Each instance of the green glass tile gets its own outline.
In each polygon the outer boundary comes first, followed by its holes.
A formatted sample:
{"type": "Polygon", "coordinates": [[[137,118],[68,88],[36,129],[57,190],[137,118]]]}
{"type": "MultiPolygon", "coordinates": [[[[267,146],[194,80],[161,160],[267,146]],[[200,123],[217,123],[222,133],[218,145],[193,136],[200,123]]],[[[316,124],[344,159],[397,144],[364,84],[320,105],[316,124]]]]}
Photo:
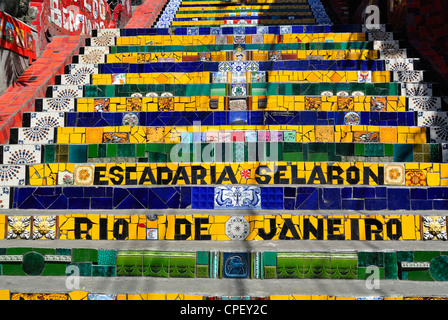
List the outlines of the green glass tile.
{"type": "Polygon", "coordinates": [[[365,143],[364,154],[365,156],[370,157],[383,157],[384,155],[384,145],[380,143],[367,143],[366,145],[365,143]]]}
{"type": "Polygon", "coordinates": [[[328,161],[328,154],[326,153],[310,153],[312,154],[308,154],[308,158],[307,161],[328,161]]]}
{"type": "Polygon", "coordinates": [[[384,255],[385,275],[385,279],[397,279],[398,277],[398,269],[397,254],[394,252],[385,252],[384,255]]]}
{"type": "Polygon", "coordinates": [[[189,278],[193,278],[195,277],[196,263],[194,258],[182,257],[170,257],[169,275],[170,277],[189,278]]]}
{"type": "Polygon", "coordinates": [[[45,262],[45,267],[41,274],[43,276],[62,276],[66,275],[66,264],[62,263],[51,263],[47,262],[46,264],[45,262]]]}
{"type": "Polygon", "coordinates": [[[335,144],[335,154],[341,156],[353,156],[355,153],[355,144],[353,143],[339,143],[335,144]]]}
{"type": "Polygon", "coordinates": [[[295,257],[285,258],[287,257],[281,257],[277,256],[277,278],[286,278],[284,279],[293,278],[297,278],[299,279],[304,278],[304,258],[299,256],[295,257]]]}
{"type": "Polygon", "coordinates": [[[67,276],[72,275],[73,273],[73,269],[69,267],[74,266],[78,268],[76,271],[79,273],[79,276],[91,276],[92,274],[92,263],[84,262],[86,263],[73,263],[69,265],[64,265],[66,269],[65,274],[67,276]]]}
{"type": "Polygon", "coordinates": [[[434,258],[440,256],[440,251],[414,251],[414,261],[417,262],[428,262],[432,260],[434,258]]]}
{"type": "Polygon", "coordinates": [[[395,144],[394,149],[394,162],[412,162],[414,157],[413,156],[413,145],[411,144],[395,144]]]}
{"type": "Polygon", "coordinates": [[[356,145],[355,143],[355,156],[364,156],[365,152],[365,145],[361,143],[357,143],[356,145]]]}
{"type": "Polygon", "coordinates": [[[35,252],[30,252],[25,254],[24,253],[22,264],[22,269],[27,275],[36,276],[41,275],[43,271],[45,268],[45,263],[43,255],[40,254],[35,252]]]}
{"type": "Polygon", "coordinates": [[[413,262],[414,257],[413,256],[413,251],[398,251],[397,254],[397,262],[403,262],[401,261],[409,262],[413,262]]]}
{"type": "Polygon", "coordinates": [[[52,248],[33,248],[32,251],[39,253],[43,255],[50,254],[48,255],[52,255],[56,254],[56,249],[52,248]]]}
{"type": "Polygon", "coordinates": [[[389,156],[389,157],[394,155],[394,145],[392,144],[385,144],[384,147],[384,154],[385,156],[389,156]]]}
{"type": "Polygon", "coordinates": [[[103,277],[113,277],[117,275],[117,270],[116,266],[93,265],[92,268],[92,276],[103,277]]]}
{"type": "Polygon", "coordinates": [[[114,265],[116,264],[117,252],[118,251],[112,250],[98,250],[98,265],[114,265]]]}
{"type": "Polygon", "coordinates": [[[75,248],[73,249],[72,250],[72,262],[90,262],[97,263],[98,259],[98,253],[96,249],[87,249],[75,248]]]}
{"type": "Polygon", "coordinates": [[[358,273],[357,258],[342,257],[334,258],[332,254],[331,259],[331,279],[358,279],[358,273]]]}
{"type": "MultiPolygon", "coordinates": [[[[165,153],[166,147],[164,143],[147,143],[146,146],[146,151],[153,152],[165,153]]],[[[173,143],[171,147],[174,147],[175,143],[174,145],[173,143]]],[[[185,150],[183,147],[182,150],[185,150]]]]}
{"type": "Polygon", "coordinates": [[[169,259],[168,257],[158,256],[143,256],[143,276],[160,277],[168,277],[169,275],[169,259]]]}
{"type": "Polygon", "coordinates": [[[69,148],[69,162],[72,163],[87,163],[87,145],[70,145],[69,148]]]}
{"type": "Polygon", "coordinates": [[[299,162],[304,161],[303,153],[299,152],[295,152],[297,153],[284,153],[283,156],[283,161],[295,161],[299,162]]]}
{"type": "Polygon", "coordinates": [[[142,276],[143,262],[143,254],[140,250],[140,252],[131,252],[127,253],[119,252],[117,255],[117,276],[142,276]]]}
{"type": "Polygon", "coordinates": [[[21,255],[26,253],[32,251],[32,248],[7,248],[7,254],[10,255],[21,255]]]}
{"type": "Polygon", "coordinates": [[[7,253],[7,248],[0,248],[0,255],[6,255],[7,253]]]}
{"type": "Polygon", "coordinates": [[[117,147],[117,153],[116,151],[117,157],[135,157],[136,155],[136,148],[135,144],[118,144],[117,147]]]}
{"type": "Polygon", "coordinates": [[[91,158],[98,158],[98,144],[89,144],[88,147],[88,157],[91,158]]]}
{"type": "Polygon", "coordinates": [[[196,261],[197,265],[208,265],[209,263],[210,255],[209,251],[199,251],[197,252],[196,261]]]}
{"type": "Polygon", "coordinates": [[[434,281],[434,280],[431,275],[429,270],[408,270],[407,273],[407,280],[414,281],[434,281]]]}
{"type": "Polygon", "coordinates": [[[431,260],[430,270],[430,274],[434,280],[439,281],[448,281],[448,256],[440,256],[431,260]]]}
{"type": "Polygon", "coordinates": [[[136,147],[136,157],[145,157],[146,147],[146,145],[144,144],[137,144],[136,147]]]}
{"type": "Polygon", "coordinates": [[[199,278],[209,278],[209,266],[207,265],[197,265],[196,268],[196,277],[199,278]]]}
{"type": "Polygon", "coordinates": [[[103,158],[107,156],[107,144],[101,144],[99,145],[98,146],[98,156],[99,158],[103,158]]]}
{"type": "Polygon", "coordinates": [[[117,157],[117,144],[108,144],[107,147],[107,151],[106,156],[109,157],[117,157]]]}
{"type": "Polygon", "coordinates": [[[277,276],[277,267],[275,266],[265,266],[264,269],[264,279],[275,279],[277,276]]]}
{"type": "Polygon", "coordinates": [[[277,264],[277,252],[264,252],[263,257],[263,262],[264,266],[276,266],[277,264]]]}
{"type": "Polygon", "coordinates": [[[10,264],[3,264],[2,267],[2,274],[5,275],[11,275],[26,276],[27,274],[23,271],[22,266],[21,264],[14,264],[8,263],[10,264]]]}
{"type": "Polygon", "coordinates": [[[55,159],[55,145],[45,145],[44,148],[44,162],[47,163],[54,163],[55,159]]]}
{"type": "Polygon", "coordinates": [[[384,267],[384,253],[380,252],[359,252],[358,255],[358,266],[361,267],[367,267],[372,265],[380,267],[384,267]]]}

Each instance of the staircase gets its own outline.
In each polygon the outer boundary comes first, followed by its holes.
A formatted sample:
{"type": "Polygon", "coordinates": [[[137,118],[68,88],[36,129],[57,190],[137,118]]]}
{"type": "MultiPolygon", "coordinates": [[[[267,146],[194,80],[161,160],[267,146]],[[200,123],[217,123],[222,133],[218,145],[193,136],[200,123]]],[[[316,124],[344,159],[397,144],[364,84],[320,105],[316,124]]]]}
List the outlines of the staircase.
{"type": "Polygon", "coordinates": [[[1,147],[0,276],[15,283],[1,292],[4,299],[222,300],[401,299],[445,298],[448,293],[443,287],[433,287],[433,282],[448,281],[448,262],[446,216],[448,205],[448,118],[444,102],[426,72],[385,26],[333,25],[319,0],[256,0],[250,1],[174,0],[168,1],[152,28],[98,29],[47,90],[46,97],[35,100],[35,111],[24,113],[22,126],[10,130],[10,143],[1,147]]]}

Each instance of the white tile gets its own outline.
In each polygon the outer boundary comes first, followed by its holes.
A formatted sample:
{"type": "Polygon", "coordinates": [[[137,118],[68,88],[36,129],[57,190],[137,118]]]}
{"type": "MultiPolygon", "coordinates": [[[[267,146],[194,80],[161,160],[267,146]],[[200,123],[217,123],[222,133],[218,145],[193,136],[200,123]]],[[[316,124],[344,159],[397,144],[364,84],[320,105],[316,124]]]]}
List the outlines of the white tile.
{"type": "Polygon", "coordinates": [[[18,128],[18,144],[50,144],[54,143],[55,133],[55,128],[50,128],[35,127],[31,128],[18,128]]]}
{"type": "Polygon", "coordinates": [[[30,127],[49,127],[47,128],[63,127],[64,125],[65,115],[64,117],[64,112],[32,112],[30,118],[30,127]]]}
{"type": "Polygon", "coordinates": [[[74,112],[75,110],[75,98],[43,98],[42,101],[42,112],[50,112],[54,111],[67,112],[74,112]]]}
{"type": "Polygon", "coordinates": [[[5,145],[3,149],[3,164],[32,164],[41,163],[41,145],[5,145]]]}

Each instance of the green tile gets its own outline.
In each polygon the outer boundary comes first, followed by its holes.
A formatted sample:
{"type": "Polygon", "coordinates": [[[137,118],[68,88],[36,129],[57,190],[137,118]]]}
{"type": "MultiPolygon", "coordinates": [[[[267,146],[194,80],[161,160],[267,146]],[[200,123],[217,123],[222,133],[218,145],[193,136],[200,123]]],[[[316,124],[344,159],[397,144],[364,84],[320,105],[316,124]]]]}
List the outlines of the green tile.
{"type": "Polygon", "coordinates": [[[135,144],[118,144],[117,147],[117,153],[116,151],[117,157],[135,157],[136,155],[136,148],[135,144]]]}
{"type": "Polygon", "coordinates": [[[136,156],[139,157],[144,157],[146,156],[145,152],[146,154],[146,144],[137,144],[136,149],[136,156]]]}
{"type": "Polygon", "coordinates": [[[196,277],[199,278],[209,278],[209,266],[207,265],[197,265],[196,268],[196,277]]]}
{"type": "Polygon", "coordinates": [[[33,250],[32,248],[7,248],[7,254],[10,255],[22,255],[33,250]]]}
{"type": "Polygon", "coordinates": [[[98,265],[115,265],[116,263],[117,255],[117,251],[115,250],[98,250],[98,265]]]}
{"type": "Polygon", "coordinates": [[[45,145],[44,148],[44,162],[47,163],[54,163],[55,159],[55,152],[56,146],[54,145],[45,145]]]}
{"type": "Polygon", "coordinates": [[[397,254],[397,262],[403,262],[401,261],[409,262],[413,262],[414,260],[414,252],[412,251],[398,251],[397,254]]]}
{"type": "Polygon", "coordinates": [[[41,275],[44,276],[62,276],[66,275],[66,264],[62,263],[51,263],[47,262],[46,264],[45,262],[45,267],[41,275]]]}
{"type": "Polygon", "coordinates": [[[140,252],[119,252],[117,255],[117,276],[142,276],[143,264],[143,254],[140,250],[140,252]]]}
{"type": "Polygon", "coordinates": [[[414,281],[434,281],[434,280],[431,275],[429,270],[408,270],[407,273],[407,280],[414,281]]]}
{"type": "Polygon", "coordinates": [[[275,266],[265,266],[264,269],[264,279],[275,279],[277,276],[277,267],[275,266]]]}
{"type": "Polygon", "coordinates": [[[98,144],[89,144],[88,147],[88,157],[91,158],[97,158],[98,156],[98,144]]]}
{"type": "Polygon", "coordinates": [[[86,249],[74,248],[76,249],[72,249],[72,262],[90,262],[97,263],[98,261],[98,253],[96,249],[86,249]]]}
{"type": "Polygon", "coordinates": [[[73,263],[69,265],[66,265],[66,271],[65,276],[73,275],[73,271],[70,271],[73,269],[67,269],[68,268],[71,266],[74,266],[78,268],[77,270],[80,277],[81,276],[91,276],[92,274],[92,263],[88,262],[83,262],[79,263],[73,263]]]}
{"type": "Polygon", "coordinates": [[[27,274],[23,271],[21,263],[17,264],[7,263],[9,264],[3,264],[2,267],[2,274],[5,275],[11,275],[26,276],[27,274]]]}
{"type": "Polygon", "coordinates": [[[98,156],[99,158],[103,158],[107,156],[107,144],[101,144],[99,145],[98,146],[98,156]]]}
{"type": "Polygon", "coordinates": [[[364,156],[365,152],[365,145],[362,143],[358,143],[356,144],[355,145],[355,156],[364,156]]]}
{"type": "Polygon", "coordinates": [[[69,162],[72,163],[87,163],[87,145],[70,145],[69,148],[69,162]]]}
{"type": "Polygon", "coordinates": [[[117,157],[117,144],[108,144],[107,147],[107,151],[106,156],[109,157],[117,157]]]}
{"type": "Polygon", "coordinates": [[[384,253],[380,252],[359,252],[358,255],[358,266],[361,267],[368,267],[372,265],[374,266],[383,267],[384,265],[384,253]]]}
{"type": "Polygon", "coordinates": [[[209,251],[198,251],[196,261],[197,265],[208,265],[209,263],[210,255],[209,251]]]}
{"type": "Polygon", "coordinates": [[[92,267],[92,276],[101,277],[113,277],[117,276],[117,270],[116,266],[95,265],[94,265],[92,267]]]}
{"type": "Polygon", "coordinates": [[[429,270],[431,275],[434,280],[439,281],[448,281],[448,256],[440,256],[431,260],[430,270],[429,270]]]}
{"type": "Polygon", "coordinates": [[[277,264],[277,252],[264,252],[263,257],[263,262],[264,266],[276,266],[277,264]]]}
{"type": "Polygon", "coordinates": [[[385,279],[397,279],[398,277],[398,267],[397,254],[394,252],[385,252],[384,255],[385,275],[385,279]]]}
{"type": "Polygon", "coordinates": [[[384,147],[384,155],[389,157],[394,155],[394,145],[392,144],[385,144],[384,147]]]}
{"type": "Polygon", "coordinates": [[[414,251],[414,261],[417,262],[423,262],[430,261],[434,258],[440,256],[440,251],[414,251]]]}
{"type": "Polygon", "coordinates": [[[55,255],[56,253],[56,249],[52,248],[33,248],[32,251],[39,253],[43,255],[49,254],[50,255],[55,255]]]}

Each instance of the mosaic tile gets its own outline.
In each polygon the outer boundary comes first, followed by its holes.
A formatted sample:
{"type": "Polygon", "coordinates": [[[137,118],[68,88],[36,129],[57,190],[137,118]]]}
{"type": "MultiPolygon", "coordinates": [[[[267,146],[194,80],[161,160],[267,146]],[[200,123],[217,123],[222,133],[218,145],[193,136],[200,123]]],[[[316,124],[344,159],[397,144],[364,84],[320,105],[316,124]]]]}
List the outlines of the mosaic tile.
{"type": "Polygon", "coordinates": [[[215,187],[215,209],[261,209],[261,204],[260,189],[255,187],[215,187]]]}

